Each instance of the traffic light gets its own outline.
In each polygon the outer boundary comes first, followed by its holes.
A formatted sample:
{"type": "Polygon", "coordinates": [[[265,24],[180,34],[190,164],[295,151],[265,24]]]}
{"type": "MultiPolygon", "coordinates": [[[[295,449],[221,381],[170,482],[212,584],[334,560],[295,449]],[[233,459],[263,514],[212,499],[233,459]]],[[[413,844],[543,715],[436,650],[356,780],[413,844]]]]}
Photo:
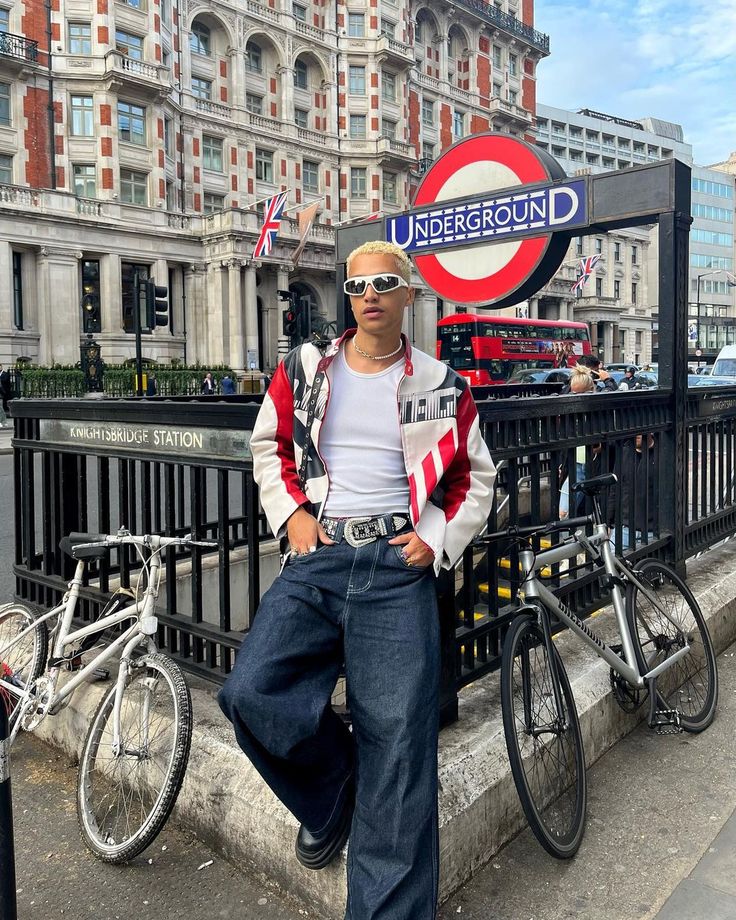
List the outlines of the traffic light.
{"type": "Polygon", "coordinates": [[[283,335],[291,338],[297,335],[299,318],[297,311],[296,312],[292,306],[283,311],[282,316],[282,331],[283,335]]]}
{"type": "Polygon", "coordinates": [[[168,291],[167,287],[156,285],[154,279],[146,279],[146,309],[147,327],[152,330],[159,326],[167,326],[169,322],[169,314],[168,291]]]}
{"type": "Polygon", "coordinates": [[[83,295],[81,304],[83,319],[83,329],[84,333],[92,333],[99,332],[101,328],[99,302],[99,298],[93,293],[87,293],[83,295]]]}

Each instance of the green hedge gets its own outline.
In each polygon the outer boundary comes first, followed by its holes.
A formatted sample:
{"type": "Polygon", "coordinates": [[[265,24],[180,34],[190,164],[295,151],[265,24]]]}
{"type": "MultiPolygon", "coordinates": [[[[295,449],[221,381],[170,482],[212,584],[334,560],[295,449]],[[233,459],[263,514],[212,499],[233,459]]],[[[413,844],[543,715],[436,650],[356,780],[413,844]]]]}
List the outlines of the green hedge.
{"type": "MultiPolygon", "coordinates": [[[[49,367],[40,367],[23,364],[14,368],[17,393],[25,398],[64,398],[85,396],[86,391],[84,374],[79,367],[56,365],[49,367]]],[[[212,373],[216,387],[226,372],[233,376],[231,369],[225,365],[190,365],[166,365],[158,366],[145,363],[143,370],[144,375],[154,372],[156,376],[158,396],[199,395],[202,381],[208,371],[212,373]]],[[[135,367],[127,365],[105,365],[103,381],[105,395],[118,397],[135,396],[135,367]]]]}

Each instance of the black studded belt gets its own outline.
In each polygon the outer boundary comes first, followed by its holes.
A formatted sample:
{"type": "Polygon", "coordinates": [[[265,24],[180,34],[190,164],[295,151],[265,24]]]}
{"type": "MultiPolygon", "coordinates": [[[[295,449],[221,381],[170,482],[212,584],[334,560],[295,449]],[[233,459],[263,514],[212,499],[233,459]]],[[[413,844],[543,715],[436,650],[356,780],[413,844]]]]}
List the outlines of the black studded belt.
{"type": "Polygon", "coordinates": [[[386,514],[378,517],[338,518],[323,517],[320,522],[327,536],[335,542],[339,542],[344,539],[350,546],[357,547],[369,544],[384,536],[393,536],[402,532],[410,523],[409,515],[393,514],[386,514]]]}

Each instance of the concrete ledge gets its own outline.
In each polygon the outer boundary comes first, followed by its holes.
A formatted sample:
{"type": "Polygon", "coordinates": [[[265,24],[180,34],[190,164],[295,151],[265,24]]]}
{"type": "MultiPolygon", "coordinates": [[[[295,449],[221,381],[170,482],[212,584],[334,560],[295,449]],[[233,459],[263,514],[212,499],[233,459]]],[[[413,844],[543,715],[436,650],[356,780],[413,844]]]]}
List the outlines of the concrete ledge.
{"type": "MultiPolygon", "coordinates": [[[[345,889],[344,857],[318,874],[302,868],[293,855],[297,822],[276,800],[235,745],[231,729],[218,710],[211,685],[191,680],[195,717],[195,730],[189,766],[174,818],[233,860],[269,877],[329,920],[341,920],[344,913],[345,889]]],[[[523,826],[524,819],[509,768],[502,728],[498,676],[494,673],[465,689],[460,696],[460,721],[440,734],[441,899],[447,898],[523,826]]],[[[562,635],[558,642],[573,685],[589,765],[635,727],[639,718],[622,713],[610,692],[608,667],[572,636],[562,635]]],[[[688,583],[702,607],[718,653],[736,639],[736,541],[710,553],[689,565],[688,583]]],[[[91,716],[106,685],[90,685],[87,692],[77,692],[69,707],[57,716],[46,720],[37,733],[73,755],[79,754],[91,716]]],[[[605,611],[595,617],[595,627],[605,638],[616,635],[612,613],[605,611]]],[[[710,731],[718,731],[718,720],[710,731]]]]}

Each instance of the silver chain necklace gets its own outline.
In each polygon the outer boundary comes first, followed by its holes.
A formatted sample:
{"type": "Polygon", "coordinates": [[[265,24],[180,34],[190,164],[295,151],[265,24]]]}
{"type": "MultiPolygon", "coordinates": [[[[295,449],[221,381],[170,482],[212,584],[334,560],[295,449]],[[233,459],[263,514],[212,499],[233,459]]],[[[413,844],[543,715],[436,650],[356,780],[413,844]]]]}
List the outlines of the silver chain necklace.
{"type": "Polygon", "coordinates": [[[376,361],[383,360],[394,356],[400,352],[403,346],[403,342],[400,340],[396,349],[387,354],[378,356],[370,354],[362,350],[358,344],[355,337],[352,340],[354,348],[363,357],[376,361]]]}

